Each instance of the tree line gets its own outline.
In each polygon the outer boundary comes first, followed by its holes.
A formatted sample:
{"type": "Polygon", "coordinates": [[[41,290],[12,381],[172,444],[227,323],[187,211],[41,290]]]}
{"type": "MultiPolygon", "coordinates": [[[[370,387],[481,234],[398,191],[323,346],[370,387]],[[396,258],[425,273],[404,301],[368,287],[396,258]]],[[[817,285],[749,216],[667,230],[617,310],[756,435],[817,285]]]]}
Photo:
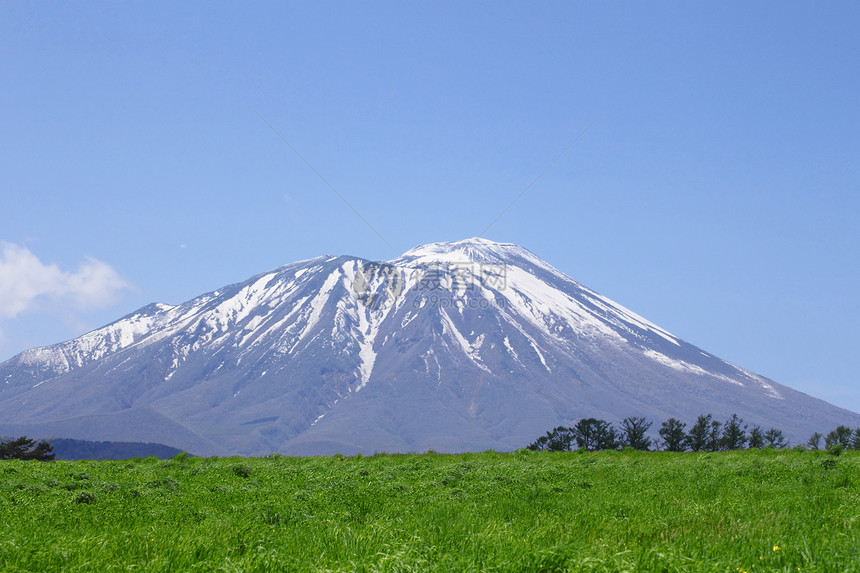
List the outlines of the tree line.
{"type": "Polygon", "coordinates": [[[4,440],[0,440],[0,460],[18,459],[29,460],[50,461],[54,459],[55,455],[52,451],[53,449],[49,443],[44,441],[39,442],[23,436],[16,439],[4,440]]]}
{"type": "MultiPolygon", "coordinates": [[[[782,431],[776,428],[765,429],[757,425],[747,426],[736,413],[722,423],[710,414],[699,415],[695,423],[690,426],[674,417],[662,422],[658,432],[661,439],[655,441],[647,434],[653,423],[642,417],[628,417],[621,421],[618,427],[605,420],[593,418],[582,418],[570,427],[558,426],[526,447],[538,451],[569,451],[580,449],[585,451],[612,450],[627,448],[642,450],[660,449],[675,452],[694,451],[715,451],[770,448],[788,448],[789,444],[782,431]]],[[[805,445],[797,446],[802,448],[821,449],[822,438],[826,449],[860,449],[860,428],[853,430],[846,426],[839,426],[825,436],[819,433],[813,434],[805,445]]]]}
{"type": "Polygon", "coordinates": [[[816,431],[805,444],[807,448],[815,450],[821,449],[822,437],[824,440],[824,446],[828,451],[850,449],[860,450],[860,427],[853,430],[847,426],[841,425],[824,436],[816,431]]]}

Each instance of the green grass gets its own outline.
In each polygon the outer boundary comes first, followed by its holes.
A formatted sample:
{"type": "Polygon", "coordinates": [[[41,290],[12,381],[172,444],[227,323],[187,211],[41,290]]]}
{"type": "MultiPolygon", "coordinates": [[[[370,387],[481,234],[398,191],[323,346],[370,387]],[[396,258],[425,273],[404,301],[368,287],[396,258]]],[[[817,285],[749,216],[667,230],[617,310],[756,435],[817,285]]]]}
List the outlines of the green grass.
{"type": "Polygon", "coordinates": [[[399,571],[860,571],[860,452],[847,452],[837,458],[822,452],[769,450],[691,454],[626,452],[433,455],[384,455],[350,458],[181,459],[110,462],[0,462],[0,565],[4,571],[113,570],[174,571],[314,571],[318,570],[399,571]]]}

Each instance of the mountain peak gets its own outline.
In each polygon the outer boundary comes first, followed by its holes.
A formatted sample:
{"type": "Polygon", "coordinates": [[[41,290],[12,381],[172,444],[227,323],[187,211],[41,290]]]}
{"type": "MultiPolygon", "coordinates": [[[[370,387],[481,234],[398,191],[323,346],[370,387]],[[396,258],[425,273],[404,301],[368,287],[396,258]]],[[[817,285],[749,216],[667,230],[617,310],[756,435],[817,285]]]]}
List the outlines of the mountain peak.
{"type": "Polygon", "coordinates": [[[429,263],[486,262],[504,262],[514,258],[524,258],[544,263],[530,251],[512,243],[502,243],[479,237],[475,237],[468,239],[450,242],[439,242],[419,245],[409,250],[395,261],[425,264],[429,263]]]}

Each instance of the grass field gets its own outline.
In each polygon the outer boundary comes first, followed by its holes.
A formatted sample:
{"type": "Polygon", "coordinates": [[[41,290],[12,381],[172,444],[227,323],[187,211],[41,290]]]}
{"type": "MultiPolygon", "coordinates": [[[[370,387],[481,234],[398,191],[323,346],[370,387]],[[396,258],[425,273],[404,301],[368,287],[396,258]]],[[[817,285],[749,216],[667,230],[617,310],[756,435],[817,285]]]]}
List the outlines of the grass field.
{"type": "Polygon", "coordinates": [[[378,455],[372,457],[142,460],[115,462],[0,462],[0,562],[4,571],[113,570],[173,571],[196,570],[257,571],[357,570],[362,571],[860,571],[860,452],[846,452],[838,457],[820,451],[766,450],[710,453],[619,452],[422,455],[378,455]]]}

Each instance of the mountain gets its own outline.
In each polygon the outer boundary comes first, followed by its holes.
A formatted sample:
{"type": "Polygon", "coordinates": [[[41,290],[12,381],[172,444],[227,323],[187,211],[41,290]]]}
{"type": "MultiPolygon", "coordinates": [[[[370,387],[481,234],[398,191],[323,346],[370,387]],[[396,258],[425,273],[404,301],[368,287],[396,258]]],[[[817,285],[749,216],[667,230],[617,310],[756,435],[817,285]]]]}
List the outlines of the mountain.
{"type": "Polygon", "coordinates": [[[705,412],[723,421],[735,412],[748,422],[782,429],[795,444],[838,425],[860,426],[860,415],[836,407],[728,363],[684,341],[563,274],[524,248],[479,239],[419,246],[391,261],[379,263],[348,256],[326,256],[290,264],[177,305],[151,304],[104,327],[67,342],[26,351],[0,365],[0,434],[62,437],[82,440],[160,443],[201,455],[260,455],[275,452],[297,455],[372,452],[509,450],[526,445],[552,427],[589,416],[616,421],[628,416],[646,416],[657,424],[671,416],[690,422],[705,412]]]}

